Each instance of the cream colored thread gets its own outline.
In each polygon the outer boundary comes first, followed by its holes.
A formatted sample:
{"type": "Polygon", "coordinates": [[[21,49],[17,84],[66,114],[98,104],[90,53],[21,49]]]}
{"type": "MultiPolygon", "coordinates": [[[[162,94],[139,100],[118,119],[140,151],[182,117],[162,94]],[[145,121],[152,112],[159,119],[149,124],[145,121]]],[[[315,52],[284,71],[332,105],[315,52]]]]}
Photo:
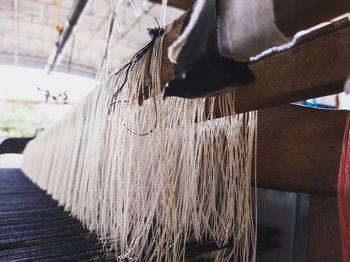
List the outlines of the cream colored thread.
{"type": "Polygon", "coordinates": [[[117,99],[128,103],[118,103],[112,112],[108,113],[111,98],[124,79],[124,71],[119,75],[111,75],[102,87],[93,91],[59,122],[30,142],[24,152],[22,171],[88,227],[99,235],[103,241],[114,249],[116,257],[121,261],[126,258],[132,261],[148,261],[155,260],[178,261],[184,258],[186,242],[212,239],[220,246],[225,246],[231,238],[235,239],[233,248],[220,250],[211,255],[213,261],[255,261],[255,256],[248,256],[251,248],[255,254],[256,244],[256,226],[251,205],[251,169],[254,151],[253,142],[256,132],[256,113],[234,114],[234,96],[230,94],[213,98],[190,100],[178,98],[168,98],[164,101],[159,94],[161,90],[161,64],[163,41],[162,36],[154,42],[151,69],[154,90],[149,91],[150,98],[140,107],[134,96],[145,91],[149,52],[139,61],[129,75],[128,83],[117,99]],[[147,136],[138,136],[130,133],[125,124],[138,134],[152,129],[155,117],[153,95],[157,104],[158,124],[155,130],[147,136]],[[229,117],[215,119],[214,103],[219,104],[221,114],[229,117]],[[210,113],[206,112],[206,102],[210,105],[210,113]]]}

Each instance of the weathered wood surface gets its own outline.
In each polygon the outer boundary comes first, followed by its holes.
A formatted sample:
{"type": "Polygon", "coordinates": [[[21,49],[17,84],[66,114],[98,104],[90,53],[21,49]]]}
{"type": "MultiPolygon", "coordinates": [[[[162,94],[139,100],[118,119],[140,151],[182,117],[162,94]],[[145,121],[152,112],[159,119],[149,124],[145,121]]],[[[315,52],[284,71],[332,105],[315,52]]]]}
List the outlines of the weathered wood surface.
{"type": "MultiPolygon", "coordinates": [[[[236,103],[236,112],[240,113],[295,102],[311,98],[338,93],[342,91],[344,83],[350,72],[350,22],[345,18],[333,24],[317,30],[306,36],[300,44],[288,50],[266,57],[251,64],[250,67],[256,77],[256,81],[250,85],[237,89],[235,98],[236,103]]],[[[173,67],[167,57],[167,51],[168,47],[177,37],[181,29],[185,14],[175,22],[172,30],[165,35],[164,43],[162,73],[162,86],[174,76],[173,67]]],[[[220,118],[221,116],[218,110],[215,115],[220,118]]]]}
{"type": "Polygon", "coordinates": [[[268,188],[295,192],[299,192],[336,196],[339,167],[342,145],[343,135],[348,111],[342,110],[327,110],[310,108],[293,105],[285,105],[268,109],[260,110],[258,116],[257,182],[258,186],[268,188]]]}
{"type": "Polygon", "coordinates": [[[307,262],[316,262],[341,261],[341,248],[338,217],[338,211],[336,195],[343,136],[348,111],[342,110],[331,110],[317,109],[293,105],[284,105],[259,111],[258,120],[257,186],[287,191],[310,193],[307,246],[307,262]]]}
{"type": "Polygon", "coordinates": [[[279,29],[287,36],[293,36],[297,32],[327,21],[340,15],[344,14],[350,10],[350,1],[346,0],[273,0],[275,12],[276,24],[279,29]]]}
{"type": "Polygon", "coordinates": [[[336,197],[327,197],[311,195],[310,198],[309,215],[308,238],[308,243],[307,262],[342,262],[341,253],[341,245],[339,227],[338,216],[337,201],[336,197]]]}
{"type": "Polygon", "coordinates": [[[288,50],[274,55],[253,63],[250,67],[256,77],[256,81],[250,85],[238,89],[236,93],[236,112],[244,112],[289,103],[295,102],[311,98],[338,93],[342,91],[344,83],[350,72],[350,27],[348,26],[327,35],[307,42],[288,50]]]}

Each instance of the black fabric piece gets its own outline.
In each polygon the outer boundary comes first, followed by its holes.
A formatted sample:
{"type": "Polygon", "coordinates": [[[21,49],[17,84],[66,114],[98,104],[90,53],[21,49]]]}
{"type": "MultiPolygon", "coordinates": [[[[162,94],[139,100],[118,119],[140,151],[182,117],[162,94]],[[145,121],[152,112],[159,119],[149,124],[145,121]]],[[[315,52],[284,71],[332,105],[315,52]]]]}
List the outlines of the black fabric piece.
{"type": "Polygon", "coordinates": [[[170,96],[177,96],[187,98],[191,98],[208,97],[222,94],[232,91],[238,87],[252,83],[256,79],[246,63],[236,61],[232,59],[221,57],[218,50],[217,31],[216,24],[217,26],[216,0],[207,0],[197,22],[185,43],[174,66],[175,77],[169,81],[164,89],[163,98],[170,96]]]}
{"type": "Polygon", "coordinates": [[[31,137],[29,138],[8,138],[3,141],[0,145],[0,154],[11,153],[17,153],[21,154],[23,151],[27,143],[35,137],[31,137]]]}

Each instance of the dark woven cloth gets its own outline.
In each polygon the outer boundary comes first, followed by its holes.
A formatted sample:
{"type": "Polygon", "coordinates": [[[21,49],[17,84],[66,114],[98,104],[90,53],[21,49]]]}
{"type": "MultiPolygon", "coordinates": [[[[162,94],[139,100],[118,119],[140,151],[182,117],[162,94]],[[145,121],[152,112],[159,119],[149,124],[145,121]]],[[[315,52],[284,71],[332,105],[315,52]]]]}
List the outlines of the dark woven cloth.
{"type": "MultiPolygon", "coordinates": [[[[19,169],[0,169],[0,262],[21,260],[30,261],[115,261],[114,252],[111,252],[99,242],[97,236],[84,228],[82,224],[59,206],[58,203],[37,186],[30,181],[19,169]]],[[[258,226],[257,255],[265,253],[275,249],[280,246],[276,238],[282,233],[272,228],[258,226]]],[[[202,256],[219,249],[213,241],[209,241],[205,243],[188,243],[186,250],[186,261],[207,261],[202,256]]],[[[227,245],[228,249],[232,244],[232,242],[227,245]]]]}
{"type": "Polygon", "coordinates": [[[96,236],[85,229],[79,221],[75,219],[68,213],[64,211],[62,207],[42,190],[35,185],[18,169],[0,169],[0,261],[13,261],[17,260],[34,261],[84,261],[88,260],[107,261],[109,260],[96,236]]]}

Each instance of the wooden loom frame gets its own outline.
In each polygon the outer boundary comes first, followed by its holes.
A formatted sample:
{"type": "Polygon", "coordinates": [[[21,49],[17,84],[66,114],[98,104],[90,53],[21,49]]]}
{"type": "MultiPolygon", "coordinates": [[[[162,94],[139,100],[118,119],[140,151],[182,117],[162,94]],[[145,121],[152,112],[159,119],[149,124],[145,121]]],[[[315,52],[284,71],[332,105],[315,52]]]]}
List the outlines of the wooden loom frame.
{"type": "MultiPolygon", "coordinates": [[[[259,187],[288,191],[308,193],[310,195],[307,262],[341,261],[341,247],[338,221],[337,198],[337,184],[343,136],[348,110],[323,110],[290,105],[286,104],[317,97],[343,92],[345,80],[350,76],[350,22],[348,18],[344,18],[311,32],[294,47],[283,52],[271,55],[251,64],[250,68],[256,77],[256,81],[252,84],[236,90],[235,100],[236,112],[241,113],[259,109],[258,128],[257,182],[259,187]]],[[[288,0],[284,1],[274,1],[277,27],[289,37],[301,30],[343,14],[345,10],[350,11],[350,2],[342,0],[299,1],[288,0]]],[[[172,31],[165,36],[164,52],[167,53],[167,48],[178,36],[187,12],[175,22],[172,31]]],[[[163,57],[162,86],[174,76],[172,66],[166,55],[163,57]]],[[[184,9],[190,8],[194,0],[169,0],[169,4],[184,9]]],[[[224,117],[217,110],[216,117],[224,117]]]]}

